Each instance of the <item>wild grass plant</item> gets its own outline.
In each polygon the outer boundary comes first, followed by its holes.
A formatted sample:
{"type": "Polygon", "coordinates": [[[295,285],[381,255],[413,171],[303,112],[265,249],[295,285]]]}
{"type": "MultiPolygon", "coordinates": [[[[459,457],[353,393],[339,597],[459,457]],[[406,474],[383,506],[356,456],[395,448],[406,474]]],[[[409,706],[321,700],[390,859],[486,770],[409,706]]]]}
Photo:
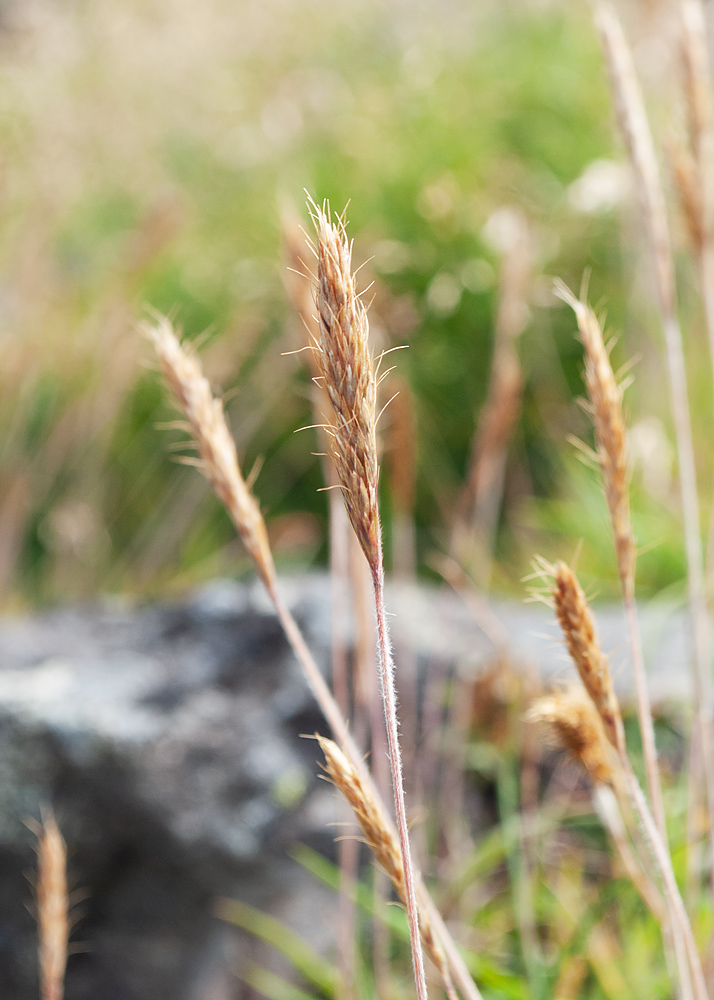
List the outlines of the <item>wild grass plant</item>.
{"type": "MultiPolygon", "coordinates": [[[[315,226],[314,261],[305,245],[288,256],[312,277],[312,292],[292,294],[307,330],[321,439],[336,466],[327,481],[344,503],[348,517],[329,536],[347,552],[343,529],[348,520],[368,568],[374,596],[377,658],[396,824],[384,789],[366,764],[367,732],[376,761],[379,713],[350,721],[348,704],[358,702],[355,678],[341,677],[349,697],[337,698],[324,680],[281,594],[269,534],[250,476],[244,479],[220,398],[215,397],[192,346],[178,337],[171,321],[159,313],[144,325],[197,452],[196,463],[226,510],[265,588],[334,737],[318,736],[327,775],[351,806],[365,842],[406,908],[406,922],[384,907],[384,893],[370,893],[343,856],[341,873],[307,851],[299,852],[302,862],[353,900],[372,919],[371,944],[382,942],[387,978],[368,968],[358,946],[332,977],[319,962],[295,962],[311,991],[322,996],[410,995],[445,990],[450,998],[678,997],[705,1000],[714,994],[712,958],[714,805],[710,627],[711,613],[695,451],[674,260],[660,167],[628,44],[615,11],[601,4],[596,12],[622,134],[641,208],[664,341],[679,479],[696,697],[685,765],[677,775],[662,766],[662,735],[653,720],[635,598],[638,528],[631,510],[628,418],[623,409],[623,385],[612,368],[602,322],[586,300],[560,282],[556,294],[573,309],[582,353],[587,410],[594,426],[594,448],[579,446],[598,468],[612,542],[613,563],[625,610],[637,719],[627,717],[618,701],[608,658],[600,646],[594,613],[566,553],[536,565],[579,682],[544,693],[536,680],[517,675],[485,592],[498,556],[497,516],[504,503],[506,456],[516,433],[515,412],[530,405],[517,346],[534,284],[533,223],[517,212],[500,218],[513,235],[502,257],[498,348],[494,351],[482,420],[471,444],[468,480],[451,506],[458,519],[433,566],[464,595],[497,651],[494,673],[465,684],[454,677],[444,715],[461,740],[458,754],[438,760],[442,794],[415,851],[400,760],[396,694],[400,685],[399,660],[393,665],[385,607],[378,426],[381,363],[391,343],[375,346],[368,338],[367,304],[358,292],[344,216],[334,221],[327,207],[311,204],[315,226]],[[495,790],[496,825],[475,837],[463,788],[464,777],[495,790]],[[553,757],[542,737],[544,730],[571,760],[553,757]],[[453,838],[454,821],[466,830],[458,846],[453,838]],[[405,956],[411,956],[414,983],[405,974],[405,956]]],[[[691,148],[680,148],[678,179],[707,318],[712,226],[709,187],[712,120],[703,12],[697,0],[683,0],[679,10],[691,148]]],[[[220,914],[295,954],[294,944],[247,909],[224,902],[220,914]]],[[[249,983],[276,1000],[305,996],[299,989],[259,968],[244,971],[249,983]]],[[[421,748],[410,762],[425,774],[436,756],[423,720],[421,748]]],[[[356,591],[354,560],[334,557],[335,583],[350,573],[356,591]]],[[[450,284],[430,284],[431,297],[443,310],[450,284]]],[[[351,912],[349,934],[366,938],[365,924],[351,912]]],[[[447,182],[431,194],[431,212],[448,193],[447,182]]],[[[333,522],[342,508],[331,502],[333,522]]]]}

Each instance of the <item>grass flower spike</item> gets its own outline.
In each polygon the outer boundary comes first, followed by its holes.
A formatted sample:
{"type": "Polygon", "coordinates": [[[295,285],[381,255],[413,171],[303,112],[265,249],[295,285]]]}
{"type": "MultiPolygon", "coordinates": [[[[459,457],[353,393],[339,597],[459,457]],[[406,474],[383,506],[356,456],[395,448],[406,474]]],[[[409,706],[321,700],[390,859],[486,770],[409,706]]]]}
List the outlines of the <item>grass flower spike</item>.
{"type": "Polygon", "coordinates": [[[237,459],[235,444],[228,428],[220,399],[215,399],[198,361],[179,341],[169,321],[162,317],[157,323],[144,325],[144,331],[154,344],[162,371],[186,419],[200,457],[197,463],[228,511],[263,581],[270,590],[275,585],[275,571],[265,524],[258,504],[242,477],[237,459]]]}
{"type": "Polygon", "coordinates": [[[557,283],[556,294],[574,309],[585,354],[585,380],[589,401],[588,407],[594,422],[597,451],[613,533],[616,558],[628,627],[639,722],[643,746],[648,788],[654,816],[663,841],[667,845],[667,827],[658,766],[654,727],[648,689],[635,597],[636,546],[630,518],[626,426],[622,410],[622,387],[616,382],[600,324],[592,309],[582,298],[578,301],[563,284],[557,283]]]}
{"type": "MultiPolygon", "coordinates": [[[[689,970],[680,968],[680,984],[691,974],[694,997],[698,1000],[709,1000],[701,963],[690,924],[673,871],[671,859],[664,839],[650,810],[631,765],[627,752],[620,706],[614,690],[607,658],[600,648],[593,615],[573,571],[561,561],[554,568],[555,580],[552,593],[555,609],[567,647],[585,688],[601,720],[609,742],[617,752],[628,793],[641,824],[644,835],[661,876],[668,903],[668,913],[672,922],[677,924],[677,935],[681,935],[681,961],[688,964],[689,970]]],[[[667,935],[666,924],[662,932],[667,935]]]]}
{"type": "Polygon", "coordinates": [[[328,430],[334,440],[334,458],[350,521],[372,570],[378,564],[379,528],[377,493],[379,475],[376,438],[376,410],[377,382],[368,343],[368,322],[365,308],[356,292],[351,260],[352,245],[347,239],[343,222],[332,223],[325,211],[313,206],[317,233],[318,277],[316,295],[319,324],[319,339],[316,345],[318,367],[333,409],[334,419],[328,430]]]}
{"type": "Polygon", "coordinates": [[[606,498],[613,528],[618,568],[623,587],[627,594],[634,593],[634,572],[636,556],[635,540],[631,526],[628,481],[626,427],[622,411],[622,388],[616,381],[599,322],[590,306],[574,297],[564,285],[557,283],[556,294],[572,308],[575,313],[581,338],[585,351],[585,379],[596,436],[598,458],[601,467],[606,498]]]}
{"type": "Polygon", "coordinates": [[[619,751],[624,750],[624,731],[620,707],[615,694],[608,662],[599,645],[594,618],[576,576],[567,564],[560,562],[555,566],[555,577],[552,593],[555,609],[568,649],[582,681],[602,720],[608,740],[619,751]]]}
{"type": "Polygon", "coordinates": [[[578,687],[572,686],[539,698],[531,707],[526,715],[527,721],[544,723],[549,727],[555,743],[563,748],[581,762],[595,783],[614,784],[618,766],[617,756],[605,733],[601,719],[589,697],[578,687]]]}
{"type": "MultiPolygon", "coordinates": [[[[402,902],[406,901],[404,871],[398,839],[392,829],[385,824],[383,814],[374,799],[370,787],[364,783],[360,774],[334,742],[317,735],[317,739],[325,756],[327,774],[351,806],[366,842],[377,861],[389,878],[402,902]]],[[[419,923],[422,941],[434,964],[441,975],[447,995],[454,1000],[456,996],[445,956],[432,924],[428,908],[419,900],[419,923]]]]}
{"type": "Polygon", "coordinates": [[[39,943],[38,948],[39,956],[41,1000],[62,1000],[64,993],[64,977],[67,958],[70,929],[69,902],[66,869],[66,846],[53,815],[50,813],[44,817],[42,825],[33,826],[38,837],[37,914],[39,943]]]}

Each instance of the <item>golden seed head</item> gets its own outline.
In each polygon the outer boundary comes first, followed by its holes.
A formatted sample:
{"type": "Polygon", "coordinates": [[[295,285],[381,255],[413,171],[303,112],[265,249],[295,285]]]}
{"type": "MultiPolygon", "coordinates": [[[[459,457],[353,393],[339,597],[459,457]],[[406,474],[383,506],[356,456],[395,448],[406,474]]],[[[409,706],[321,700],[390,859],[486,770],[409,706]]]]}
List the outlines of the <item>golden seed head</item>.
{"type": "Polygon", "coordinates": [[[636,549],[630,518],[628,479],[626,427],[622,411],[622,388],[616,381],[600,325],[594,312],[586,303],[575,298],[564,285],[558,285],[557,294],[572,307],[575,313],[581,338],[585,351],[585,379],[595,430],[598,457],[602,472],[605,493],[613,529],[619,576],[628,595],[634,593],[634,580],[636,549]]]}
{"type": "MultiPolygon", "coordinates": [[[[317,739],[325,757],[325,769],[329,777],[344,796],[355,814],[365,842],[389,878],[402,902],[406,901],[406,894],[401,852],[396,834],[386,821],[371,791],[359,773],[336,743],[317,734],[317,739]]],[[[424,946],[443,978],[449,996],[453,996],[453,988],[446,960],[440,943],[435,933],[428,909],[418,894],[419,927],[424,946]]]]}
{"type": "Polygon", "coordinates": [[[38,844],[37,915],[39,944],[38,949],[42,1000],[61,1000],[64,992],[64,979],[70,930],[69,907],[66,870],[66,846],[53,815],[49,813],[44,818],[42,826],[37,828],[38,844]]]}
{"type": "Polygon", "coordinates": [[[313,205],[317,239],[317,275],[316,298],[320,333],[315,345],[319,371],[333,411],[333,419],[329,431],[334,443],[334,458],[350,521],[371,568],[375,569],[378,563],[379,527],[377,491],[379,474],[376,435],[376,413],[377,383],[368,342],[369,327],[366,310],[356,291],[351,266],[351,249],[342,220],[333,223],[328,212],[313,205]]]}
{"type": "Polygon", "coordinates": [[[398,840],[386,823],[368,786],[363,782],[360,774],[336,743],[317,734],[316,738],[325,756],[325,769],[331,780],[342,793],[351,807],[362,831],[365,841],[392,882],[400,898],[404,900],[405,896],[403,868],[398,840]]]}
{"type": "Polygon", "coordinates": [[[275,572],[265,524],[257,502],[245,483],[239,467],[234,440],[228,428],[220,399],[214,398],[197,358],[180,343],[168,319],[162,318],[155,323],[144,325],[144,331],[154,344],[162,371],[175,397],[179,407],[186,417],[200,457],[198,465],[231,517],[245,546],[266,586],[270,589],[275,583],[275,572]]]}
{"type": "Polygon", "coordinates": [[[584,686],[591,698],[603,723],[608,740],[618,750],[624,750],[624,731],[619,703],[615,694],[607,658],[600,648],[594,618],[575,574],[565,563],[559,562],[555,567],[552,596],[557,617],[570,655],[574,662],[584,686]]]}
{"type": "Polygon", "coordinates": [[[546,723],[556,744],[567,750],[583,764],[595,782],[612,784],[617,773],[618,763],[612,747],[607,739],[601,719],[588,695],[580,687],[573,686],[540,698],[534,702],[526,714],[527,721],[546,723]]]}

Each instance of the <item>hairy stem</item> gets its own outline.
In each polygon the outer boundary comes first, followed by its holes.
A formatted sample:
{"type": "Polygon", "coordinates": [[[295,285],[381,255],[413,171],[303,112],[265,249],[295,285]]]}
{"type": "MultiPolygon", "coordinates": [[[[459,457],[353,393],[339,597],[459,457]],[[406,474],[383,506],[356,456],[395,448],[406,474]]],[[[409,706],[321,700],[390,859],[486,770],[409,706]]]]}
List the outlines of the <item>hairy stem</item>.
{"type": "Polygon", "coordinates": [[[427,1000],[427,991],[419,926],[414,871],[411,854],[403,784],[402,766],[399,740],[394,679],[394,668],[384,600],[384,575],[381,536],[379,532],[377,564],[373,570],[380,676],[397,823],[403,864],[407,914],[409,926],[414,971],[418,1000],[427,1000]]]}

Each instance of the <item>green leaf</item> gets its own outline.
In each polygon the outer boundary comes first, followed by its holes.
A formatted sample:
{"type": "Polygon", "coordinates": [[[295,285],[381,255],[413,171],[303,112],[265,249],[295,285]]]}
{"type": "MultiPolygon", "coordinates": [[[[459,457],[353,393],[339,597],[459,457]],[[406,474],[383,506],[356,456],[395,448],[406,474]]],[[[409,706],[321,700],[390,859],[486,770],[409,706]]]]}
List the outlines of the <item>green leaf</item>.
{"type": "Polygon", "coordinates": [[[334,968],[320,956],[297,934],[278,920],[243,902],[236,900],[223,899],[219,901],[218,914],[222,919],[247,931],[280,951],[305,978],[327,996],[333,997],[336,985],[336,973],[334,968]]]}
{"type": "Polygon", "coordinates": [[[316,1000],[313,996],[309,994],[271,972],[257,965],[251,964],[246,971],[241,972],[240,977],[245,983],[272,1000],[316,1000]]]}

